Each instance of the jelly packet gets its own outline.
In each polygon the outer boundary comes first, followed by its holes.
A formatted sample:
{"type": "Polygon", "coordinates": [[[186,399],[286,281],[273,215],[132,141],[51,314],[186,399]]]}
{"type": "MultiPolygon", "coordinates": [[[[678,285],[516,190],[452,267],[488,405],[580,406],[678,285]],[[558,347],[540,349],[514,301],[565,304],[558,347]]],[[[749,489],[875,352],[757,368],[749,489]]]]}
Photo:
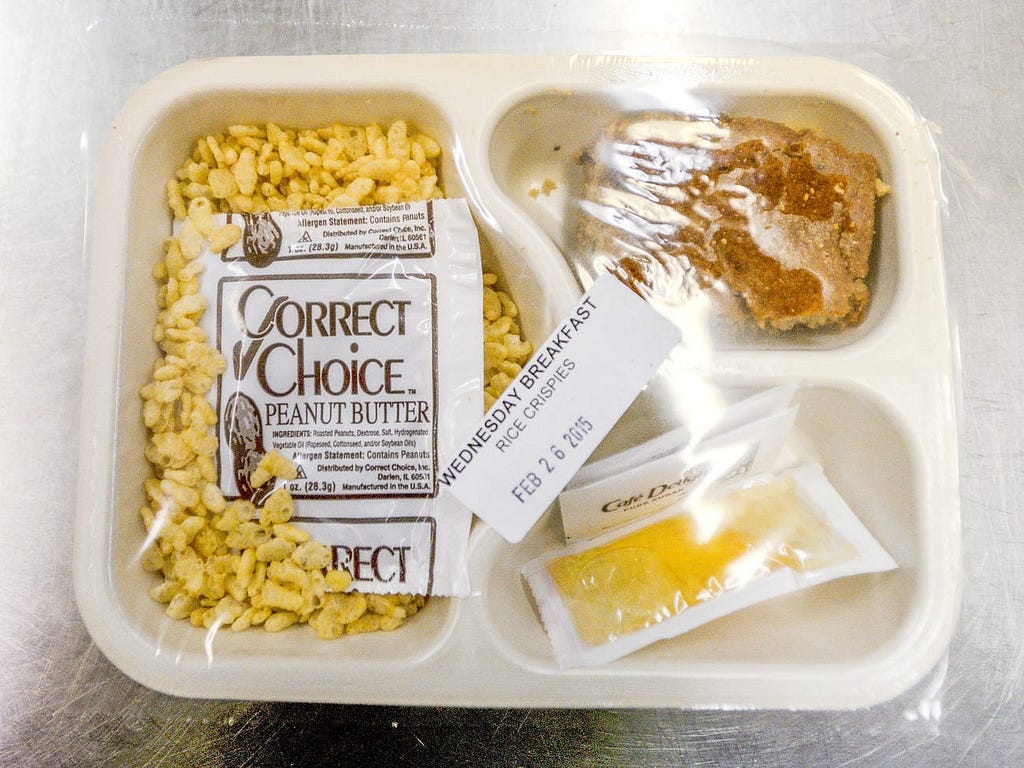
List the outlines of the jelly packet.
{"type": "Polygon", "coordinates": [[[532,592],[559,665],[564,668],[612,661],[657,641],[676,636],[740,609],[841,577],[890,570],[898,565],[871,535],[829,483],[819,465],[804,465],[777,476],[761,475],[719,488],[692,506],[675,505],[652,518],[583,543],[550,552],[528,563],[521,571],[532,592]]]}
{"type": "MultiPolygon", "coordinates": [[[[298,477],[284,482],[296,502],[293,521],[332,551],[332,567],[349,571],[353,588],[366,593],[468,595],[467,551],[471,512],[439,487],[438,461],[482,413],[482,279],[478,235],[465,200],[431,201],[355,208],[216,215],[212,226],[239,225],[243,231],[237,243],[221,251],[205,249],[196,261],[203,269],[199,291],[212,309],[203,315],[203,329],[228,363],[211,394],[220,429],[216,460],[219,485],[228,500],[243,498],[259,502],[274,486],[251,487],[249,479],[262,454],[276,450],[297,464],[298,477]]],[[[178,240],[189,240],[182,226],[178,240]]]]}

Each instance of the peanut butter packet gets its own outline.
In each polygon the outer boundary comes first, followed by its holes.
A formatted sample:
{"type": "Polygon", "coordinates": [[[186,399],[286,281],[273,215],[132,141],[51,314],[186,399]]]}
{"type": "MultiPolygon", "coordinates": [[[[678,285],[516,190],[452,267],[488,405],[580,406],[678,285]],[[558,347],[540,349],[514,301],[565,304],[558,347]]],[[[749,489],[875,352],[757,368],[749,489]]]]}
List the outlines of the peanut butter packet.
{"type": "MultiPolygon", "coordinates": [[[[213,228],[240,227],[240,236],[219,251],[215,242],[192,253],[201,272],[199,294],[191,298],[209,306],[201,325],[226,362],[210,393],[220,433],[215,458],[218,484],[228,502],[243,499],[258,505],[276,488],[270,477],[254,474],[259,457],[273,450],[296,465],[295,472],[281,484],[296,502],[292,522],[330,550],[330,567],[350,573],[353,588],[363,593],[462,596],[468,594],[467,549],[471,513],[439,484],[439,462],[482,411],[483,332],[480,321],[482,282],[478,236],[466,200],[442,199],[353,208],[213,215],[213,228]]],[[[189,221],[180,227],[179,240],[189,241],[189,221]]]]}
{"type": "Polygon", "coordinates": [[[777,476],[763,475],[723,489],[713,497],[673,507],[638,524],[571,547],[550,552],[526,565],[522,572],[533,593],[560,667],[593,665],[617,659],[657,641],[670,638],[751,605],[846,576],[891,570],[897,565],[860,522],[831,485],[818,465],[806,465],[777,476]]]}

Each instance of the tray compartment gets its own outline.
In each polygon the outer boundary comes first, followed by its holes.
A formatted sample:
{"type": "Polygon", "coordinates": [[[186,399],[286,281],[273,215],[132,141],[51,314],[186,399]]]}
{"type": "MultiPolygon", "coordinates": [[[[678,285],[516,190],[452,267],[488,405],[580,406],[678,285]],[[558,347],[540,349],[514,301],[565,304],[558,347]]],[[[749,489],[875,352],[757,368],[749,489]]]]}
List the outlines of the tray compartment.
{"type": "MultiPolygon", "coordinates": [[[[148,435],[142,423],[140,389],[146,382],[158,352],[151,335],[156,316],[156,285],[150,272],[172,223],[163,186],[190,152],[199,137],[224,131],[229,124],[274,122],[287,128],[319,127],[337,121],[350,124],[385,123],[402,117],[447,148],[455,143],[454,131],[442,108],[410,90],[339,90],[328,96],[316,89],[262,92],[243,89],[200,91],[173,101],[152,118],[132,155],[126,172],[133,215],[127,218],[126,249],[117,333],[118,352],[114,380],[116,395],[112,497],[109,569],[106,576],[112,601],[126,630],[156,657],[166,654],[184,668],[196,670],[213,663],[229,668],[235,664],[316,666],[326,662],[402,668],[418,663],[436,653],[451,631],[458,612],[459,601],[435,599],[400,631],[328,642],[318,641],[307,627],[276,634],[254,631],[238,634],[223,630],[209,646],[206,634],[185,622],[170,620],[146,593],[159,579],[142,571],[137,561],[143,530],[135,511],[144,504],[141,484],[150,474],[142,452],[148,435]]],[[[465,195],[465,183],[451,151],[444,152],[440,178],[450,196],[465,195]]],[[[482,245],[489,261],[498,262],[495,251],[508,250],[507,244],[495,247],[485,238],[482,245]]],[[[174,691],[175,683],[169,678],[157,686],[174,691]]]]}
{"type": "MultiPolygon", "coordinates": [[[[748,676],[784,681],[794,664],[816,672],[818,686],[835,684],[830,675],[846,664],[871,665],[871,659],[893,656],[924,617],[918,548],[921,501],[915,495],[919,474],[912,437],[884,401],[840,383],[823,383],[802,388],[795,399],[800,408],[790,447],[800,455],[787,459],[821,463],[828,478],[870,531],[901,565],[897,571],[838,580],[749,608],[587,672],[599,676],[623,673],[748,676]]],[[[554,510],[518,546],[511,546],[489,531],[479,536],[472,573],[483,589],[490,638],[511,661],[535,672],[557,672],[547,640],[520,573],[523,564],[562,544],[561,524],[554,510]]],[[[737,399],[755,390],[723,386],[730,400],[737,399]]]]}
{"type": "MultiPolygon", "coordinates": [[[[878,160],[880,178],[888,181],[894,178],[889,146],[865,118],[846,105],[814,95],[782,92],[766,98],[764,92],[752,92],[710,84],[668,85],[646,88],[622,86],[610,89],[544,90],[523,97],[496,120],[489,142],[490,169],[499,189],[516,205],[524,209],[571,263],[582,245],[577,232],[576,203],[583,193],[578,161],[581,151],[594,142],[605,128],[631,114],[637,116],[646,112],[681,114],[718,113],[766,118],[797,128],[810,128],[845,145],[849,150],[869,152],[878,160]],[[549,194],[541,191],[552,182],[556,186],[549,194]]],[[[863,323],[851,329],[800,329],[777,335],[766,334],[752,325],[732,326],[722,322],[712,324],[716,344],[722,349],[833,349],[856,342],[884,323],[900,286],[901,274],[897,245],[898,212],[886,197],[876,203],[876,229],[867,283],[873,296],[863,323]]]]}

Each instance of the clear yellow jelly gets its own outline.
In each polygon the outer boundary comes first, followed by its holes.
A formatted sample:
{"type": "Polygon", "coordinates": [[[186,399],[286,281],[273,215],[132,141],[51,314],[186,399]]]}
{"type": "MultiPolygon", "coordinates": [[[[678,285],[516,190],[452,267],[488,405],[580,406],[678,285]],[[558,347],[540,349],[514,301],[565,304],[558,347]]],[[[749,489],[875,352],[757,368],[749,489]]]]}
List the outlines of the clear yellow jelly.
{"type": "Polygon", "coordinates": [[[590,645],[601,645],[621,636],[659,623],[698,603],[706,602],[784,567],[796,572],[812,571],[853,558],[857,552],[797,494],[792,478],[773,483],[753,486],[713,502],[704,502],[673,516],[586,550],[552,560],[547,567],[559,595],[569,611],[579,638],[590,645]]]}

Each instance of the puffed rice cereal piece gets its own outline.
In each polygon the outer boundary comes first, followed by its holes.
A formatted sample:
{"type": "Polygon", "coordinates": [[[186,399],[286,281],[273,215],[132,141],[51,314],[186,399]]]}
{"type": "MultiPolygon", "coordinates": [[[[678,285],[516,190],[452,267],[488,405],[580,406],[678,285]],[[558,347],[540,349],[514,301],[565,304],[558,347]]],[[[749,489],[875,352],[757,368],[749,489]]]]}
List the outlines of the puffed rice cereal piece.
{"type": "Polygon", "coordinates": [[[318,637],[326,639],[335,639],[345,634],[347,626],[358,620],[367,610],[367,596],[357,593],[339,593],[326,596],[323,607],[310,618],[309,622],[316,632],[318,637]]]}

